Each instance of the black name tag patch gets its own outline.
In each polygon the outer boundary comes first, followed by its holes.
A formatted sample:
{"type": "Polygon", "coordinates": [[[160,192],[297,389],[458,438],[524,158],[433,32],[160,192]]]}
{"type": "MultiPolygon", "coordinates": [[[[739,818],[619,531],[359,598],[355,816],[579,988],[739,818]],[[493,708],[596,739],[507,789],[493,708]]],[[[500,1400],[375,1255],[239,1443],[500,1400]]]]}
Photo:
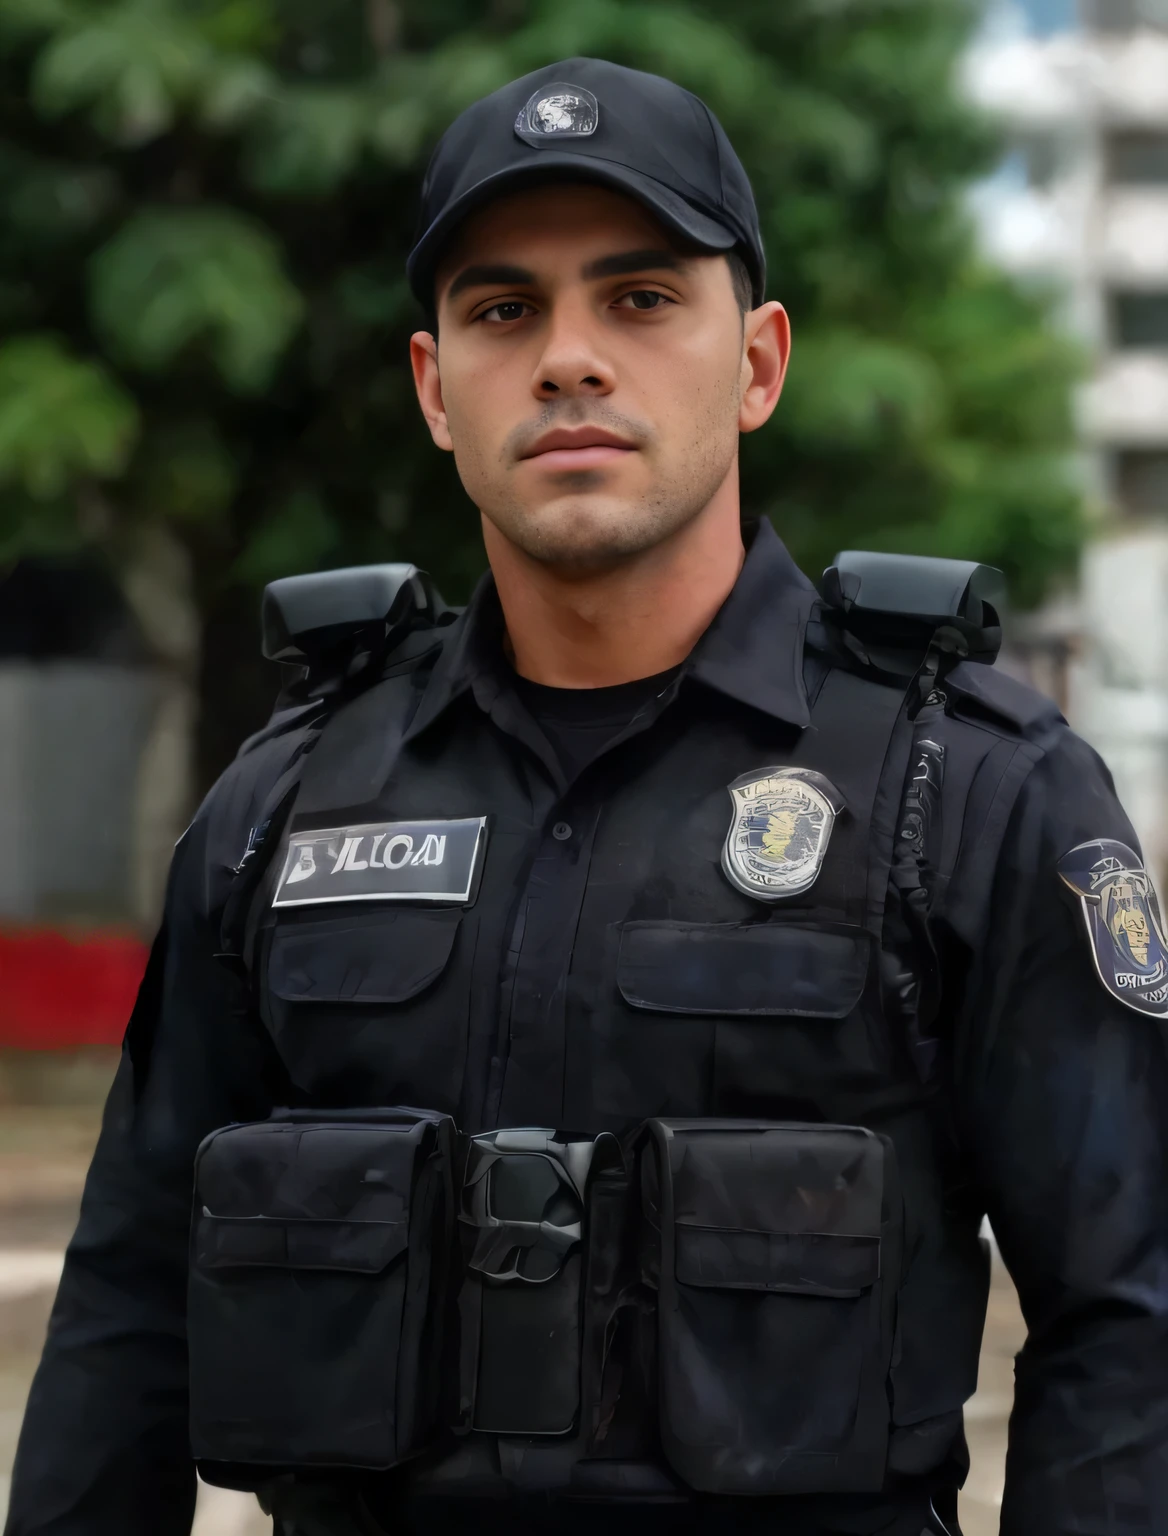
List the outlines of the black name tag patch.
{"type": "Polygon", "coordinates": [[[359,900],[407,900],[458,903],[469,902],[479,873],[486,839],[486,817],[455,820],[397,822],[319,829],[292,835],[272,905],[282,907],[359,900]]]}

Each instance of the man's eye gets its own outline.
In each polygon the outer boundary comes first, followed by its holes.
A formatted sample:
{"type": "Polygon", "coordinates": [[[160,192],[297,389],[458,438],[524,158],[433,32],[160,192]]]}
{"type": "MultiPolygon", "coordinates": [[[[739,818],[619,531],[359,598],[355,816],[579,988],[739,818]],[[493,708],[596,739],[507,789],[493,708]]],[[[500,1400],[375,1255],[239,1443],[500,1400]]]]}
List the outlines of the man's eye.
{"type": "Polygon", "coordinates": [[[532,306],[522,301],[505,301],[491,307],[480,314],[479,319],[491,323],[505,323],[521,319],[525,313],[534,312],[532,306]]]}
{"type": "Polygon", "coordinates": [[[674,302],[665,295],[655,290],[634,290],[622,296],[618,303],[642,311],[650,311],[674,302]]]}

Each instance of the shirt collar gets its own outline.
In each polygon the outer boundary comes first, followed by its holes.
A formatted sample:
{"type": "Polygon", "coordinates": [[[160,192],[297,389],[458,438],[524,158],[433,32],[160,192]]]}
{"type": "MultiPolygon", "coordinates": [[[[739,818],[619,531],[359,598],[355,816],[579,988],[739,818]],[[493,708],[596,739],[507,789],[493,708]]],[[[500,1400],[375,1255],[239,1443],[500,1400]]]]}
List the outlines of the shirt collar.
{"type": "Polygon", "coordinates": [[[809,724],[810,712],[803,677],[804,638],[808,619],[818,596],[812,584],[797,566],[768,520],[762,519],[750,536],[745,561],[733,589],[690,656],[686,674],[724,694],[800,728],[809,724]]]}
{"type": "MultiPolygon", "coordinates": [[[[793,725],[805,727],[811,718],[803,678],[804,636],[808,619],[817,598],[814,587],[796,565],[770,524],[765,518],[749,536],[746,557],[735,585],[683,667],[683,676],[793,725]]],[[[406,738],[411,739],[429,726],[460,695],[472,691],[479,706],[488,712],[506,683],[502,649],[504,622],[494,580],[488,572],[478,584],[468,606],[449,634],[406,738]]]]}

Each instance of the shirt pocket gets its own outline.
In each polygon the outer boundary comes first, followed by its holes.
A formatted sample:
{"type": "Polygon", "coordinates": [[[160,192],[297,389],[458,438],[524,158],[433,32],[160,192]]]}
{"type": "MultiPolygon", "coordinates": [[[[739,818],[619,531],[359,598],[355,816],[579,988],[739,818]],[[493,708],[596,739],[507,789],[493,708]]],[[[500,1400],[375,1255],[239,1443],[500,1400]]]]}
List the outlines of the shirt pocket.
{"type": "Polygon", "coordinates": [[[476,924],[461,911],[396,908],[285,920],[273,928],[267,947],[263,992],[265,1020],[295,1085],[316,1102],[360,1104],[411,1102],[452,1114],[458,1105],[465,1059],[470,974],[476,924]]]}
{"type": "Polygon", "coordinates": [[[841,924],[814,924],[784,920],[750,923],[705,924],[672,920],[638,921],[625,924],[620,939],[616,981],[621,998],[651,1032],[654,1016],[673,1015],[672,1033],[687,1038],[699,1022],[705,1024],[701,1067],[695,1071],[686,1106],[674,1112],[837,1118],[832,1089],[846,1065],[860,1071],[877,1066],[861,1006],[872,968],[872,943],[866,930],[841,924]]]}
{"type": "Polygon", "coordinates": [[[687,1014],[778,1016],[837,1019],[851,1013],[863,992],[868,968],[868,934],[860,929],[833,930],[787,923],[705,924],[674,921],[639,921],[626,924],[622,930],[617,979],[622,996],[633,1008],[687,1014]]]}

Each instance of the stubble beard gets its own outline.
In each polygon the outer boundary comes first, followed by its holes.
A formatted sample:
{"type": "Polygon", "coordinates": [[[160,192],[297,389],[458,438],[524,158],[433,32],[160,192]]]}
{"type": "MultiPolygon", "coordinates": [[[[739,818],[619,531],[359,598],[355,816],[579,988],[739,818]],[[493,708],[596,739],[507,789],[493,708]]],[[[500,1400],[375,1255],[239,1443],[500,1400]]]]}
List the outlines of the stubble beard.
{"type": "Polygon", "coordinates": [[[645,492],[634,497],[606,491],[606,472],[597,469],[564,476],[560,494],[537,505],[495,490],[489,505],[480,505],[481,512],[509,542],[534,561],[568,577],[594,575],[623,564],[666,542],[696,519],[710,503],[731,470],[737,450],[737,431],[719,441],[706,434],[701,452],[687,459],[678,472],[659,479],[645,492]]]}
{"type": "Polygon", "coordinates": [[[598,489],[591,493],[583,487],[575,487],[554,501],[534,509],[514,502],[484,509],[484,513],[509,542],[535,561],[568,576],[596,574],[619,565],[659,545],[688,525],[708,503],[709,496],[691,494],[680,498],[663,488],[633,501],[606,496],[598,489]]]}
{"type": "Polygon", "coordinates": [[[511,432],[494,462],[478,451],[473,435],[454,432],[456,465],[464,487],[483,515],[507,541],[532,560],[566,577],[595,575],[625,563],[669,540],[695,520],[710,503],[735,465],[738,447],[738,392],[736,375],[725,393],[713,388],[695,424],[687,452],[661,468],[644,492],[630,494],[608,489],[609,472],[598,469],[560,475],[558,493],[536,503],[516,495],[512,475],[523,456],[551,427],[588,424],[608,428],[636,445],[638,453],[653,453],[656,435],[647,423],[615,409],[606,401],[578,398],[547,403],[537,420],[522,423],[511,432]]]}

